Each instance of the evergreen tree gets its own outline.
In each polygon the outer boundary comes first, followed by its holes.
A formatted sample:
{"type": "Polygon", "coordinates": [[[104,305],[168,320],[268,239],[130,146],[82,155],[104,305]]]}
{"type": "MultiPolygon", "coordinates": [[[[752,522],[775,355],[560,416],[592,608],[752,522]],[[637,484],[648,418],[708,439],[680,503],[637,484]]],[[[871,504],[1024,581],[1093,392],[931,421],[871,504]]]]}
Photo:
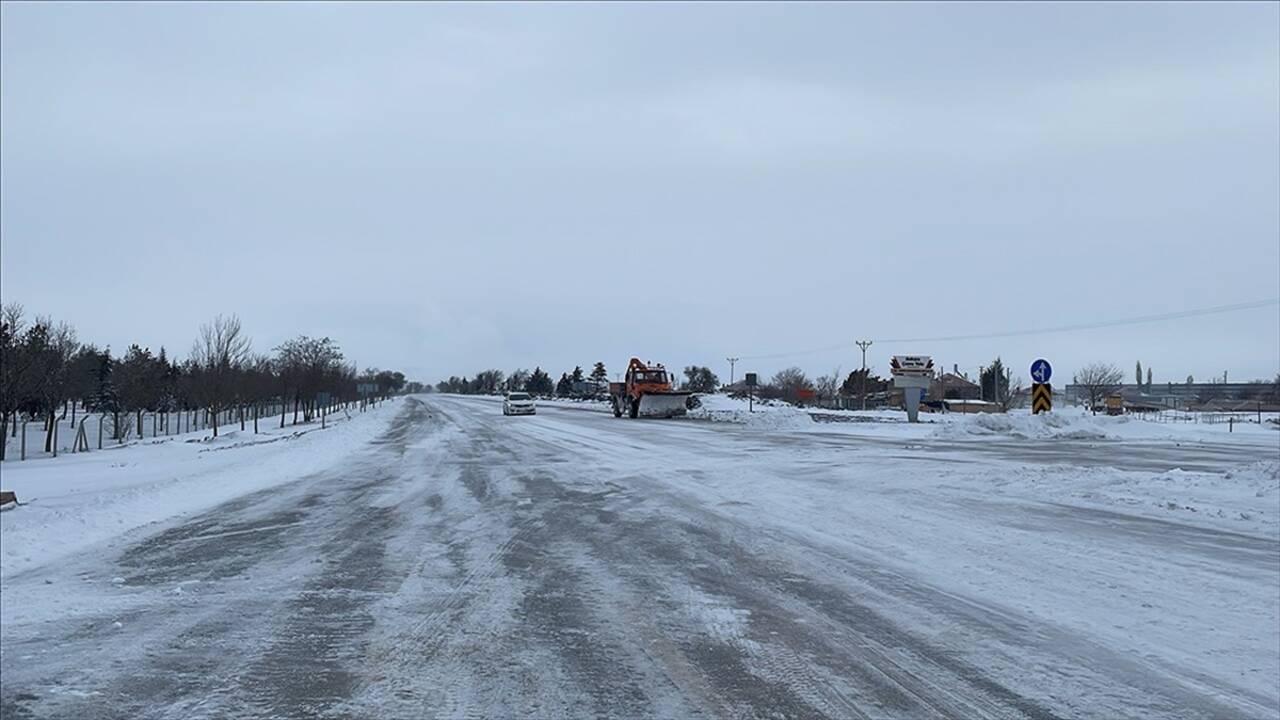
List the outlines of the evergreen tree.
{"type": "Polygon", "coordinates": [[[570,377],[571,381],[576,383],[580,383],[584,381],[584,376],[582,368],[576,365],[570,377]]]}
{"type": "Polygon", "coordinates": [[[982,400],[990,402],[999,402],[1008,396],[1011,371],[1005,368],[1001,360],[998,356],[993,362],[982,370],[980,377],[980,383],[982,394],[982,400]]]}
{"type": "Polygon", "coordinates": [[[693,392],[702,393],[713,393],[719,385],[719,379],[708,367],[692,366],[687,366],[683,372],[686,378],[683,389],[693,392]]]}
{"type": "Polygon", "coordinates": [[[890,381],[879,377],[871,372],[870,368],[864,370],[860,369],[851,371],[840,387],[840,393],[847,397],[860,397],[864,387],[868,395],[883,392],[889,387],[890,381]]]}
{"type": "Polygon", "coordinates": [[[603,362],[596,362],[590,374],[590,379],[598,382],[607,380],[607,372],[603,362]]]}
{"type": "Polygon", "coordinates": [[[1135,370],[1135,382],[1137,386],[1141,389],[1143,385],[1143,371],[1142,366],[1140,361],[1137,360],[1135,370]]]}
{"type": "Polygon", "coordinates": [[[1146,388],[1147,392],[1151,391],[1153,382],[1153,378],[1152,369],[1148,366],[1146,369],[1146,388]]]}
{"type": "Polygon", "coordinates": [[[73,401],[72,408],[72,415],[74,419],[76,401],[82,406],[92,405],[95,394],[99,369],[102,359],[102,353],[91,345],[85,345],[72,360],[68,368],[68,396],[73,401]]]}
{"type": "Polygon", "coordinates": [[[98,412],[115,412],[119,406],[116,392],[113,381],[114,362],[108,349],[100,354],[95,375],[95,380],[91,398],[91,404],[93,409],[98,412]]]}
{"type": "Polygon", "coordinates": [[[504,383],[505,389],[509,392],[525,390],[530,374],[527,370],[521,369],[516,369],[509,374],[504,383]]]}
{"type": "Polygon", "coordinates": [[[552,394],[554,390],[554,385],[548,374],[539,367],[535,367],[525,384],[525,390],[531,394],[544,396],[552,394]]]}
{"type": "Polygon", "coordinates": [[[562,377],[557,383],[555,389],[555,394],[560,397],[566,397],[572,394],[572,383],[567,373],[562,373],[562,377]]]}

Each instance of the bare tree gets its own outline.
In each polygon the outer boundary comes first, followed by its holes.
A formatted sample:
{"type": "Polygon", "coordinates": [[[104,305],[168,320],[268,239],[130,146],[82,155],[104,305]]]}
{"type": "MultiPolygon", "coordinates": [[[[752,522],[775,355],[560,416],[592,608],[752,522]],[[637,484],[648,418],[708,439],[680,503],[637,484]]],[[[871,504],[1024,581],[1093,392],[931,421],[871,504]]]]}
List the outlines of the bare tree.
{"type": "Polygon", "coordinates": [[[495,369],[489,369],[477,373],[474,381],[476,390],[480,394],[495,394],[501,389],[505,376],[503,371],[495,369]]]}
{"type": "Polygon", "coordinates": [[[1123,372],[1111,363],[1095,362],[1083,367],[1075,377],[1076,384],[1084,390],[1089,400],[1089,407],[1096,415],[1096,407],[1099,401],[1117,390],[1121,385],[1123,378],[1123,372]]]}
{"type": "Polygon", "coordinates": [[[310,422],[315,415],[323,393],[334,399],[343,388],[337,384],[354,383],[357,370],[342,365],[343,355],[337,343],[328,337],[318,338],[300,336],[277,347],[277,367],[283,383],[292,392],[294,403],[294,424],[296,424],[300,405],[304,422],[310,422]]]}
{"type": "Polygon", "coordinates": [[[1006,376],[1004,394],[998,402],[1000,408],[1002,412],[1007,412],[1011,409],[1018,407],[1023,398],[1022,394],[1024,387],[1023,379],[1019,376],[1014,376],[1011,371],[1006,371],[1006,376]]]}
{"type": "Polygon", "coordinates": [[[211,323],[202,326],[200,336],[192,347],[189,369],[194,379],[193,388],[197,401],[211,413],[213,425],[213,436],[218,436],[218,415],[234,401],[237,377],[248,364],[251,356],[251,341],[243,332],[240,322],[236,316],[226,317],[219,315],[211,323]]]}
{"type": "MultiPolygon", "coordinates": [[[[799,367],[792,366],[776,373],[773,377],[768,389],[773,394],[791,403],[798,403],[803,391],[809,391],[813,389],[813,384],[799,367]]],[[[762,392],[762,397],[766,394],[762,392]]]]}
{"type": "Polygon", "coordinates": [[[841,385],[841,368],[837,366],[831,374],[818,377],[815,381],[815,387],[816,393],[820,401],[829,402],[834,399],[841,385]]]}
{"type": "Polygon", "coordinates": [[[20,401],[32,418],[38,416],[44,419],[46,432],[45,452],[52,451],[57,411],[67,396],[69,386],[68,379],[68,368],[71,360],[80,347],[74,329],[65,322],[55,325],[50,318],[38,318],[23,335],[22,352],[26,357],[26,371],[19,381],[25,399],[20,401]]]}

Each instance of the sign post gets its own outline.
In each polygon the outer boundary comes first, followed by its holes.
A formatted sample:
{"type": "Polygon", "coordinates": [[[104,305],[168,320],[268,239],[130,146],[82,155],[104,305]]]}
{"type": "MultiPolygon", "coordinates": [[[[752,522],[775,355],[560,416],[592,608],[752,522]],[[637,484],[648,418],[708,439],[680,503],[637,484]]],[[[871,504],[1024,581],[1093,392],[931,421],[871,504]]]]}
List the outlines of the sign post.
{"type": "Polygon", "coordinates": [[[753,412],[753,390],[757,384],[757,374],[752,372],[753,373],[746,373],[745,378],[745,383],[748,389],[749,403],[749,412],[753,412]]]}
{"type": "Polygon", "coordinates": [[[1052,408],[1052,390],[1050,382],[1052,371],[1050,363],[1042,358],[1033,362],[1030,368],[1030,374],[1033,381],[1032,386],[1032,414],[1038,414],[1042,412],[1050,412],[1052,408]]]}
{"type": "Polygon", "coordinates": [[[925,390],[930,386],[933,374],[933,364],[931,356],[893,356],[889,365],[895,388],[903,390],[903,399],[909,422],[917,423],[920,403],[925,390]]]}

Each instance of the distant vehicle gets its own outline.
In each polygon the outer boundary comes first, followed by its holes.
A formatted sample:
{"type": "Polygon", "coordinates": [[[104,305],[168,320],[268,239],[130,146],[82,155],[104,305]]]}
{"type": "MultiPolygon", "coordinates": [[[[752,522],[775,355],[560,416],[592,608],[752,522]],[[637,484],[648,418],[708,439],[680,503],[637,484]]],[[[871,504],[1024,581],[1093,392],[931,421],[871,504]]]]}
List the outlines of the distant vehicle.
{"type": "Polygon", "coordinates": [[[688,400],[693,393],[673,390],[670,376],[661,364],[650,366],[633,357],[629,363],[624,382],[610,383],[610,396],[615,417],[622,417],[624,411],[630,418],[645,417],[672,417],[686,414],[688,400]]]}
{"type": "Polygon", "coordinates": [[[503,406],[503,414],[508,416],[513,415],[536,415],[536,408],[534,398],[527,393],[521,392],[510,392],[504,397],[503,406]]]}

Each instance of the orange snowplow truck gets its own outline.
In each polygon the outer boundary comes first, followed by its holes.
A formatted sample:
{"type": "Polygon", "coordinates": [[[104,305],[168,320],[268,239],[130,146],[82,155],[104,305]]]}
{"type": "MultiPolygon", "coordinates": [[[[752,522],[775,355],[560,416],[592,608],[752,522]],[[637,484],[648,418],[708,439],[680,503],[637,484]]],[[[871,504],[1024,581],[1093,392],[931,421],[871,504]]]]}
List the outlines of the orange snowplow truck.
{"type": "Polygon", "coordinates": [[[692,393],[673,390],[671,377],[661,364],[650,366],[633,357],[629,362],[624,382],[610,382],[610,392],[614,417],[622,417],[624,411],[630,418],[645,417],[673,417],[683,415],[687,412],[687,401],[692,393]]]}

